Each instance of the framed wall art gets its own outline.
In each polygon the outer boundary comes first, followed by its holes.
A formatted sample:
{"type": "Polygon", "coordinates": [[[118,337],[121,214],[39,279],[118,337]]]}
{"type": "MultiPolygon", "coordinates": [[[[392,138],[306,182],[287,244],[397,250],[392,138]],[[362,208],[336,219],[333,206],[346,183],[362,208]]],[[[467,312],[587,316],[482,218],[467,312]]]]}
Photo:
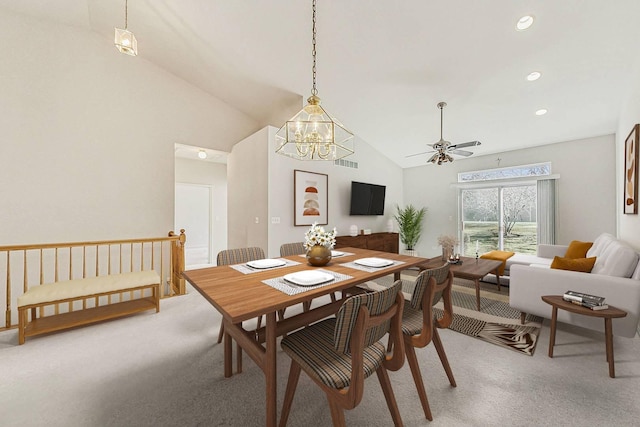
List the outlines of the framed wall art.
{"type": "Polygon", "coordinates": [[[640,124],[635,124],[625,142],[624,147],[625,151],[624,186],[624,199],[623,214],[638,214],[638,160],[639,158],[638,151],[640,128],[640,124]]]}
{"type": "Polygon", "coordinates": [[[316,222],[321,225],[328,225],[328,175],[298,170],[294,170],[294,225],[299,226],[310,225],[316,222]]]}

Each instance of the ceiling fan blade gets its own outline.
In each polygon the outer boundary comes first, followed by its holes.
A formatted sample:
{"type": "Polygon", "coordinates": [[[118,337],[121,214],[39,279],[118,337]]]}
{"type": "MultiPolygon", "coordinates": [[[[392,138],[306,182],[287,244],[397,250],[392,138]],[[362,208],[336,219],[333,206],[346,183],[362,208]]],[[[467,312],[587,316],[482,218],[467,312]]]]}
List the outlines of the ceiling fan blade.
{"type": "Polygon", "coordinates": [[[446,152],[462,156],[467,157],[471,156],[473,153],[469,151],[463,150],[453,149],[455,150],[449,150],[446,152]]]}
{"type": "Polygon", "coordinates": [[[476,146],[482,145],[480,141],[469,141],[471,142],[467,142],[453,145],[449,146],[449,148],[462,148],[476,146]]]}
{"type": "Polygon", "coordinates": [[[431,151],[422,152],[409,155],[405,156],[405,158],[413,157],[422,155],[432,153],[433,151],[434,150],[429,150],[431,151]]]}

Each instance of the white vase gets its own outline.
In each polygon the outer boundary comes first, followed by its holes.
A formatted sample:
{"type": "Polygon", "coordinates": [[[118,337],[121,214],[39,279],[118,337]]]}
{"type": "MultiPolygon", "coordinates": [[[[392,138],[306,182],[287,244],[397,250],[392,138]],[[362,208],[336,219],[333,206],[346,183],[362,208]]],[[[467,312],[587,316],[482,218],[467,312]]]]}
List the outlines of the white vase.
{"type": "Polygon", "coordinates": [[[351,225],[350,228],[350,233],[349,231],[350,236],[357,236],[358,234],[358,229],[357,225],[351,225]]]}
{"type": "Polygon", "coordinates": [[[392,233],[394,230],[394,225],[393,220],[389,219],[387,222],[387,232],[392,233]]]}
{"type": "Polygon", "coordinates": [[[414,249],[406,249],[404,252],[405,255],[417,257],[418,255],[418,251],[414,249]]]}

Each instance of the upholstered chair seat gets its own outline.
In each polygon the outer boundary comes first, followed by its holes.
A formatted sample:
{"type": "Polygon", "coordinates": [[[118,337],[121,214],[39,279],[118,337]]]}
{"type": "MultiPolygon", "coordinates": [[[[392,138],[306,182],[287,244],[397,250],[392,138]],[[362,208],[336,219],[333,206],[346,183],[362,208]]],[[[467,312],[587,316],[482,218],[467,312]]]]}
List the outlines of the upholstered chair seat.
{"type": "MultiPolygon", "coordinates": [[[[338,351],[333,347],[336,318],[330,318],[322,321],[291,335],[282,345],[284,351],[300,365],[302,369],[315,379],[332,388],[341,389],[350,386],[351,370],[351,356],[338,351]]],[[[384,360],[386,353],[385,346],[381,343],[377,342],[363,350],[363,366],[365,378],[376,372],[384,360]]]]}

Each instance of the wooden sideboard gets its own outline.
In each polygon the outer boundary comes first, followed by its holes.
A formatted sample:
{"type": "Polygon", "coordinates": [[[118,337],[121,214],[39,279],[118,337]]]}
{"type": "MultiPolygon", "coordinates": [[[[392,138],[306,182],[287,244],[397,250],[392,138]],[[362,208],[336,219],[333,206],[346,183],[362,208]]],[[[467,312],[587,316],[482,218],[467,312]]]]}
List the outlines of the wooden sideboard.
{"type": "Polygon", "coordinates": [[[382,233],[373,233],[368,235],[346,236],[336,236],[336,248],[351,247],[374,250],[389,252],[394,253],[399,253],[399,237],[398,233],[380,232],[382,233]]]}

